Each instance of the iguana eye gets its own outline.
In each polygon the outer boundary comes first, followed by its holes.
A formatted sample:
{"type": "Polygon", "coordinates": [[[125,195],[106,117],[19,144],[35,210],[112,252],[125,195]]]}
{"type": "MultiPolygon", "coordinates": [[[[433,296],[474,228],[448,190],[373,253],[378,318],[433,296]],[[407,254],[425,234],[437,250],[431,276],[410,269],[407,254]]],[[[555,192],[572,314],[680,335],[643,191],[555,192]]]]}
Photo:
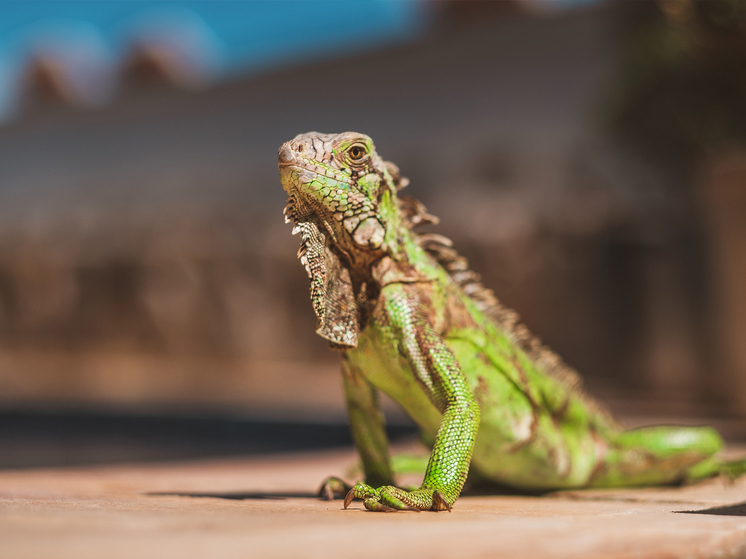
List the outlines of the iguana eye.
{"type": "Polygon", "coordinates": [[[363,146],[357,145],[353,145],[348,151],[349,158],[353,161],[359,161],[363,159],[366,154],[366,150],[363,146]]]}

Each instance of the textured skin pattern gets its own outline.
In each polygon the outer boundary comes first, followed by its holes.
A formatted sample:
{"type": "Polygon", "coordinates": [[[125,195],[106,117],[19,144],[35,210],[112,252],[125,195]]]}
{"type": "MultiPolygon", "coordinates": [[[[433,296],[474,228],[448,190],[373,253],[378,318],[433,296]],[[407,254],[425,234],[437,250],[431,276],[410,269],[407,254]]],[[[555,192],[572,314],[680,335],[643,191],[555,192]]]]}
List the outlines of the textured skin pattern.
{"type": "Polygon", "coordinates": [[[736,476],[746,469],[746,461],[724,464],[713,456],[723,445],[718,433],[707,427],[661,427],[624,431],[581,387],[580,377],[520,324],[515,312],[501,305],[445,237],[431,234],[418,235],[413,229],[418,225],[437,222],[416,199],[397,194],[407,183],[396,166],[379,158],[369,137],[350,132],[337,135],[311,133],[301,135],[281,146],[278,157],[281,181],[289,197],[285,215],[301,238],[299,256],[309,276],[312,305],[318,319],[317,332],[343,353],[343,379],[352,433],[362,461],[366,482],[355,485],[345,498],[345,507],[358,497],[368,510],[450,510],[460,494],[470,469],[481,478],[522,489],[543,490],[580,487],[663,484],[725,472],[736,476]],[[420,427],[424,439],[432,441],[432,450],[420,489],[408,492],[395,486],[383,416],[378,407],[378,389],[395,399],[420,427]]]}

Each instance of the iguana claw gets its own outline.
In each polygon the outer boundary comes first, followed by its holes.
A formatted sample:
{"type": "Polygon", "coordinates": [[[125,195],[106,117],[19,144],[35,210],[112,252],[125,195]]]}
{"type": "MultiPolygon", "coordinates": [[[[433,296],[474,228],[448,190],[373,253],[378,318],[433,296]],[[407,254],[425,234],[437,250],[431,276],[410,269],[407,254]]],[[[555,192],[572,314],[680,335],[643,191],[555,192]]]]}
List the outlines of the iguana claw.
{"type": "Polygon", "coordinates": [[[334,495],[333,491],[329,486],[328,484],[324,484],[321,488],[319,492],[319,497],[323,497],[325,500],[329,501],[333,501],[334,499],[334,495]]]}
{"type": "Polygon", "coordinates": [[[328,501],[333,501],[336,495],[346,494],[353,487],[343,480],[333,476],[330,477],[326,478],[319,489],[318,496],[328,501]]]}
{"type": "Polygon", "coordinates": [[[343,507],[346,510],[354,499],[355,497],[355,488],[353,487],[347,494],[344,500],[343,507]]]}
{"type": "Polygon", "coordinates": [[[453,511],[451,505],[446,501],[445,497],[441,492],[436,490],[433,494],[433,504],[432,509],[437,511],[441,511],[446,510],[449,512],[453,511]]]}

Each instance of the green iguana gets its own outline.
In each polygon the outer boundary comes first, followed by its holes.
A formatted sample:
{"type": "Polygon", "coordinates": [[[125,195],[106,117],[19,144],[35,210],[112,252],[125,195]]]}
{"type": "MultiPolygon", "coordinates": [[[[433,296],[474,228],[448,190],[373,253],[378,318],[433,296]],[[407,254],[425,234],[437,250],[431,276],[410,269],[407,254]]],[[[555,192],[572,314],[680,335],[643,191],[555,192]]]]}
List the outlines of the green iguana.
{"type": "Polygon", "coordinates": [[[334,135],[311,133],[300,135],[280,147],[278,159],[282,185],[289,198],[284,214],[301,238],[299,257],[310,278],[311,301],[318,320],[317,332],[342,353],[342,371],[352,434],[362,462],[366,482],[355,485],[345,498],[345,508],[357,497],[371,510],[449,510],[458,498],[470,469],[481,478],[519,489],[537,490],[665,484],[723,473],[737,475],[746,470],[746,460],[728,463],[714,457],[724,444],[716,431],[709,427],[657,427],[623,430],[607,412],[583,391],[578,374],[520,324],[516,313],[500,304],[444,236],[414,233],[416,225],[437,222],[419,201],[397,192],[408,183],[394,164],[380,159],[369,136],[350,132],[334,135]],[[377,389],[400,404],[433,444],[421,487],[411,492],[395,487],[383,416],[378,408],[377,389]]]}

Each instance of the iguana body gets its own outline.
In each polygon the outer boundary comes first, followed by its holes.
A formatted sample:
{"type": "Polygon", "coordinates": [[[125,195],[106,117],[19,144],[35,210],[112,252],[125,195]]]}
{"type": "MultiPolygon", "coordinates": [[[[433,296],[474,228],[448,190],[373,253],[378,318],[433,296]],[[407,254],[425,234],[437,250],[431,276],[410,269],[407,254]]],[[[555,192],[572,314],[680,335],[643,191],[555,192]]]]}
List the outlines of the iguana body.
{"type": "Polygon", "coordinates": [[[355,486],[345,502],[361,497],[369,510],[449,510],[459,495],[470,469],[484,479],[522,489],[539,490],[588,487],[659,484],[715,473],[722,465],[713,457],[723,444],[717,432],[708,427],[659,427],[625,431],[582,390],[577,374],[517,323],[517,314],[501,306],[443,236],[415,234],[413,226],[434,220],[416,200],[396,194],[406,183],[394,165],[383,161],[376,153],[370,137],[355,133],[332,135],[308,133],[282,145],[279,152],[280,177],[289,198],[285,213],[301,237],[300,257],[310,277],[312,303],[319,321],[317,332],[343,353],[343,376],[352,433],[362,460],[366,481],[355,486]],[[377,390],[383,391],[400,404],[434,445],[421,488],[408,492],[394,486],[383,417],[378,409],[377,390]]]}

